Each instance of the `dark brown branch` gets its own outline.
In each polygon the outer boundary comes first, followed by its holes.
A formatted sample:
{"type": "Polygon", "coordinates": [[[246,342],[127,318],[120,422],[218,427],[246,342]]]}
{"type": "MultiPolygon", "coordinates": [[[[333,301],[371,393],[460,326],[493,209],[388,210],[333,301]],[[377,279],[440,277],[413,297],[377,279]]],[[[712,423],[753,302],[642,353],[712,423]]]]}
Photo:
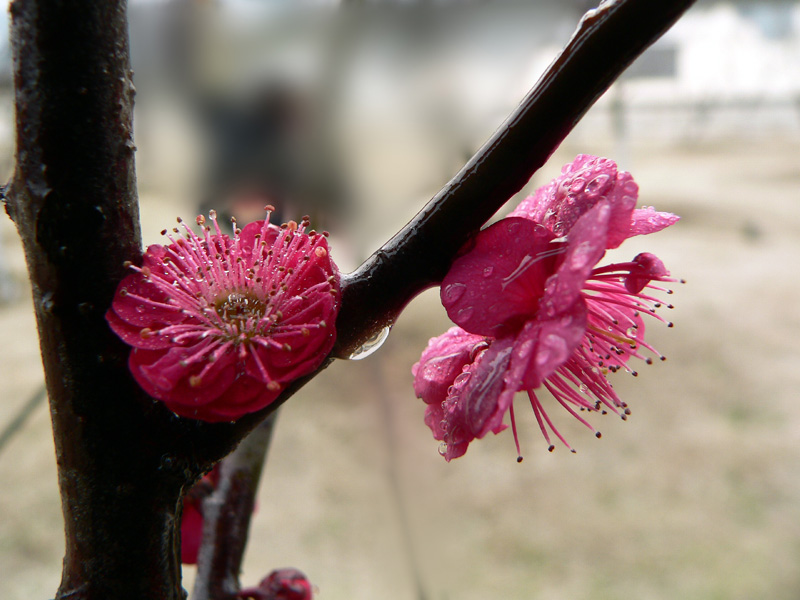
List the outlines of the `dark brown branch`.
{"type": "MultiPolygon", "coordinates": [[[[241,587],[239,577],[261,473],[272,435],[277,414],[276,410],[244,439],[237,449],[219,464],[219,479],[215,491],[204,500],[202,507],[204,522],[203,541],[199,555],[192,600],[232,600],[241,587]]],[[[269,570],[265,565],[265,572],[269,570]]]]}
{"type": "Polygon", "coordinates": [[[65,526],[66,552],[58,598],[181,598],[180,567],[176,549],[176,507],[181,490],[203,467],[178,460],[172,448],[187,441],[174,424],[179,422],[143,395],[127,373],[127,349],[110,331],[103,317],[124,270],[123,262],[141,255],[132,135],[133,86],[130,75],[125,0],[45,2],[17,0],[10,5],[16,94],[17,164],[5,203],[22,239],[29,271],[52,416],[65,526]]]}
{"type": "Polygon", "coordinates": [[[363,342],[394,321],[402,309],[416,294],[440,282],[458,250],[508,199],[520,190],[554,151],[582,116],[634,59],[658,38],[693,4],[695,0],[619,0],[604,3],[603,7],[587,13],[567,46],[504,124],[451,181],[399,232],[345,280],[342,309],[337,322],[338,340],[336,356],[346,357],[363,342]]]}

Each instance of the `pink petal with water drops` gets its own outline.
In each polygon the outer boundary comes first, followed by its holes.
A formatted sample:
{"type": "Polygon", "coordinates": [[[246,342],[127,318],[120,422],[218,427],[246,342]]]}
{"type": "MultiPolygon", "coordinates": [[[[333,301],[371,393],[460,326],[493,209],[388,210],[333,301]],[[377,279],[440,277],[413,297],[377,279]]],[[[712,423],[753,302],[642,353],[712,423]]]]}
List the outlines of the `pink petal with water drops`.
{"type": "Polygon", "coordinates": [[[554,236],[543,227],[527,219],[515,217],[504,219],[478,233],[470,250],[454,262],[441,287],[441,298],[448,315],[455,323],[471,333],[498,336],[517,327],[536,311],[548,275],[552,272],[558,255],[564,249],[558,244],[550,244],[554,236]]]}
{"type": "Polygon", "coordinates": [[[581,300],[572,304],[569,310],[550,319],[543,318],[529,321],[514,339],[514,349],[505,379],[506,387],[514,391],[536,388],[563,364],[580,344],[585,334],[587,323],[587,314],[584,302],[581,300]]]}
{"type": "Polygon", "coordinates": [[[442,425],[447,423],[444,419],[445,412],[442,407],[442,403],[435,403],[426,405],[424,421],[432,431],[434,439],[444,442],[439,449],[440,453],[448,462],[453,459],[462,456],[466,453],[470,442],[474,437],[468,435],[462,430],[457,431],[453,430],[446,431],[442,425]],[[446,443],[445,438],[449,439],[446,443]]]}
{"type": "Polygon", "coordinates": [[[633,180],[631,175],[626,172],[618,172],[613,186],[608,192],[606,198],[611,207],[611,214],[609,220],[608,236],[606,242],[606,248],[611,249],[616,248],[630,236],[631,216],[635,208],[638,191],[638,186],[633,180]]]}
{"type": "Polygon", "coordinates": [[[472,369],[469,379],[464,381],[462,390],[455,389],[451,394],[452,398],[448,398],[448,402],[455,401],[459,407],[458,418],[461,425],[475,438],[482,438],[490,431],[498,433],[507,427],[501,422],[509,406],[499,402],[504,383],[504,378],[511,359],[514,342],[513,336],[494,340],[490,346],[481,356],[472,369]]]}
{"type": "Polygon", "coordinates": [[[113,310],[109,310],[106,316],[107,321],[112,330],[127,344],[141,348],[152,350],[169,348],[172,344],[168,336],[157,335],[156,331],[165,325],[160,321],[151,321],[156,329],[154,330],[147,327],[135,326],[124,320],[113,310]]]}
{"type": "Polygon", "coordinates": [[[638,192],[638,187],[628,172],[618,172],[615,161],[588,155],[578,155],[572,163],[564,166],[561,175],[549,184],[538,189],[534,195],[525,199],[510,215],[528,218],[544,225],[558,237],[566,235],[582,216],[601,201],[607,201],[611,208],[606,244],[606,248],[615,248],[629,236],[631,214],[634,209],[638,192]]]}
{"type": "Polygon", "coordinates": [[[546,282],[544,296],[541,301],[541,311],[545,317],[550,318],[562,312],[567,311],[579,296],[586,281],[597,262],[605,253],[608,226],[611,209],[606,201],[599,203],[588,212],[582,216],[568,234],[566,253],[556,272],[546,282]]]}
{"type": "Polygon", "coordinates": [[[677,222],[681,217],[668,212],[661,212],[657,211],[652,207],[645,207],[643,208],[634,210],[632,214],[629,237],[637,235],[644,235],[657,232],[677,222]]]}
{"type": "Polygon", "coordinates": [[[511,339],[500,342],[496,341],[487,349],[481,349],[473,362],[467,363],[452,382],[445,401],[438,403],[431,403],[426,407],[425,422],[430,428],[435,438],[443,442],[439,450],[441,455],[448,461],[463,455],[466,451],[469,443],[477,437],[482,437],[490,430],[498,433],[506,428],[501,422],[508,405],[500,406],[498,400],[502,389],[503,377],[511,350],[511,339]]]}
{"type": "Polygon", "coordinates": [[[458,327],[452,327],[443,334],[430,339],[418,362],[413,365],[412,372],[414,379],[414,388],[416,395],[428,404],[439,404],[446,399],[448,389],[452,384],[457,375],[461,373],[463,367],[474,359],[473,352],[483,343],[484,337],[469,333],[458,327]]]}
{"type": "Polygon", "coordinates": [[[551,210],[556,187],[558,180],[556,179],[545,185],[538,188],[533,195],[529,196],[522,200],[514,210],[507,215],[507,218],[514,217],[520,217],[529,219],[542,224],[556,211],[551,210]]]}

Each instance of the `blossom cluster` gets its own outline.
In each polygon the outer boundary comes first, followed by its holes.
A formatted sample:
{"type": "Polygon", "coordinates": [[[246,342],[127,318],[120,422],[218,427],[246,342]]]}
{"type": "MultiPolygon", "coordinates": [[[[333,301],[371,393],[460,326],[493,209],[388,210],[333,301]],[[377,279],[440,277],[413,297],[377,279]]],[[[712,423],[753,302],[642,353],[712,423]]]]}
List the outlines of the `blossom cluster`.
{"type": "Polygon", "coordinates": [[[626,262],[597,266],[606,251],[617,247],[629,237],[656,232],[678,221],[678,216],[649,208],[635,209],[639,189],[629,173],[619,171],[614,161],[582,154],[563,168],[560,176],[528,197],[508,216],[478,233],[455,261],[441,285],[441,301],[456,326],[432,340],[413,369],[415,394],[427,403],[425,421],[440,444],[440,452],[448,461],[464,454],[472,440],[505,430],[504,417],[508,411],[519,454],[512,400],[516,392],[526,391],[540,428],[552,452],[551,432],[571,450],[546,411],[540,395],[544,387],[567,412],[601,436],[579,412],[611,411],[624,417],[630,412],[607,380],[606,373],[624,370],[637,374],[628,364],[631,357],[653,362],[641,353],[646,350],[663,359],[644,339],[644,315],[663,321],[656,311],[662,305],[651,291],[672,292],[657,285],[672,280],[662,262],[653,254],[643,253],[626,262]]]}
{"type": "Polygon", "coordinates": [[[133,348],[129,357],[129,370],[142,388],[178,415],[210,422],[231,421],[271,404],[288,383],[315,370],[335,344],[335,320],[340,304],[339,272],[331,258],[325,232],[308,231],[308,219],[276,226],[267,220],[251,223],[239,230],[234,223],[234,237],[222,233],[212,210],[210,226],[202,215],[196,219],[203,232],[199,236],[179,218],[179,228],[162,232],[170,243],[147,247],[141,266],[130,265],[133,272],[122,280],[105,319],[118,336],[133,348]]]}

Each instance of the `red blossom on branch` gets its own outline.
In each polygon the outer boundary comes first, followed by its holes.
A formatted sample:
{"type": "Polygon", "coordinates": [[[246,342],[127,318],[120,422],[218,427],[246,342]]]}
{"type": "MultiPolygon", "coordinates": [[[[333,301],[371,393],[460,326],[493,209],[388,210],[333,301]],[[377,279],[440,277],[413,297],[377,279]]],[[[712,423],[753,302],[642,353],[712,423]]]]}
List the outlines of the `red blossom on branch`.
{"type": "Polygon", "coordinates": [[[219,479],[219,465],[217,465],[188,491],[183,499],[181,522],[181,563],[186,564],[197,564],[199,551],[202,543],[204,522],[203,515],[203,501],[216,489],[219,479]]]}
{"type": "Polygon", "coordinates": [[[292,221],[278,228],[265,219],[235,230],[233,238],[221,232],[212,210],[213,231],[201,216],[196,219],[203,228],[201,237],[179,219],[182,229],[165,232],[170,244],[148,246],[141,267],[131,266],[134,272],[121,281],[106,319],[116,334],[133,348],[129,360],[130,372],[145,391],[179,415],[211,422],[233,420],[269,405],[291,381],[318,368],[335,343],[335,321],[340,303],[339,272],[330,256],[325,233],[307,232],[307,218],[299,224],[292,221]]]}
{"type": "Polygon", "coordinates": [[[668,291],[650,282],[674,281],[656,256],[644,252],[628,262],[596,267],[606,250],[617,247],[630,236],[655,232],[678,221],[678,216],[649,209],[635,209],[638,188],[628,173],[618,171],[614,161],[582,155],[563,168],[561,176],[522,202],[510,216],[480,232],[453,264],[441,287],[441,299],[451,319],[459,326],[432,340],[413,370],[416,394],[428,404],[425,419],[447,460],[464,455],[471,440],[504,430],[503,417],[508,410],[519,450],[512,403],[515,392],[526,391],[543,434],[551,449],[550,430],[571,449],[551,420],[535,391],[542,386],[573,416],[601,436],[577,411],[613,411],[624,418],[629,412],[604,375],[622,369],[635,373],[627,364],[631,357],[652,361],[641,354],[642,348],[661,356],[643,340],[645,313],[663,321],[655,312],[662,304],[644,289],[668,291]]]}
{"type": "Polygon", "coordinates": [[[299,570],[291,568],[275,569],[255,587],[241,589],[236,596],[243,600],[312,600],[313,594],[313,587],[304,574],[299,570]]]}

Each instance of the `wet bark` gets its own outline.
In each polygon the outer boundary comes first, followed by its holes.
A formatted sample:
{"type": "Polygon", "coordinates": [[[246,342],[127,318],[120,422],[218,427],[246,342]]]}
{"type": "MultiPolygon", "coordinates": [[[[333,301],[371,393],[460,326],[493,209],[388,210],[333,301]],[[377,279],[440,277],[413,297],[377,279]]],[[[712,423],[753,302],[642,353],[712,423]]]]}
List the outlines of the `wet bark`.
{"type": "Polygon", "coordinates": [[[141,251],[132,132],[133,85],[130,72],[125,1],[15,1],[10,5],[14,64],[17,138],[15,173],[5,195],[6,208],[21,236],[29,272],[52,417],[66,540],[63,574],[57,598],[182,598],[177,542],[180,492],[233,446],[243,434],[214,437],[214,429],[176,418],[144,395],[131,378],[126,365],[128,349],[109,329],[104,317],[127,260],[136,260],[141,251]]]}

